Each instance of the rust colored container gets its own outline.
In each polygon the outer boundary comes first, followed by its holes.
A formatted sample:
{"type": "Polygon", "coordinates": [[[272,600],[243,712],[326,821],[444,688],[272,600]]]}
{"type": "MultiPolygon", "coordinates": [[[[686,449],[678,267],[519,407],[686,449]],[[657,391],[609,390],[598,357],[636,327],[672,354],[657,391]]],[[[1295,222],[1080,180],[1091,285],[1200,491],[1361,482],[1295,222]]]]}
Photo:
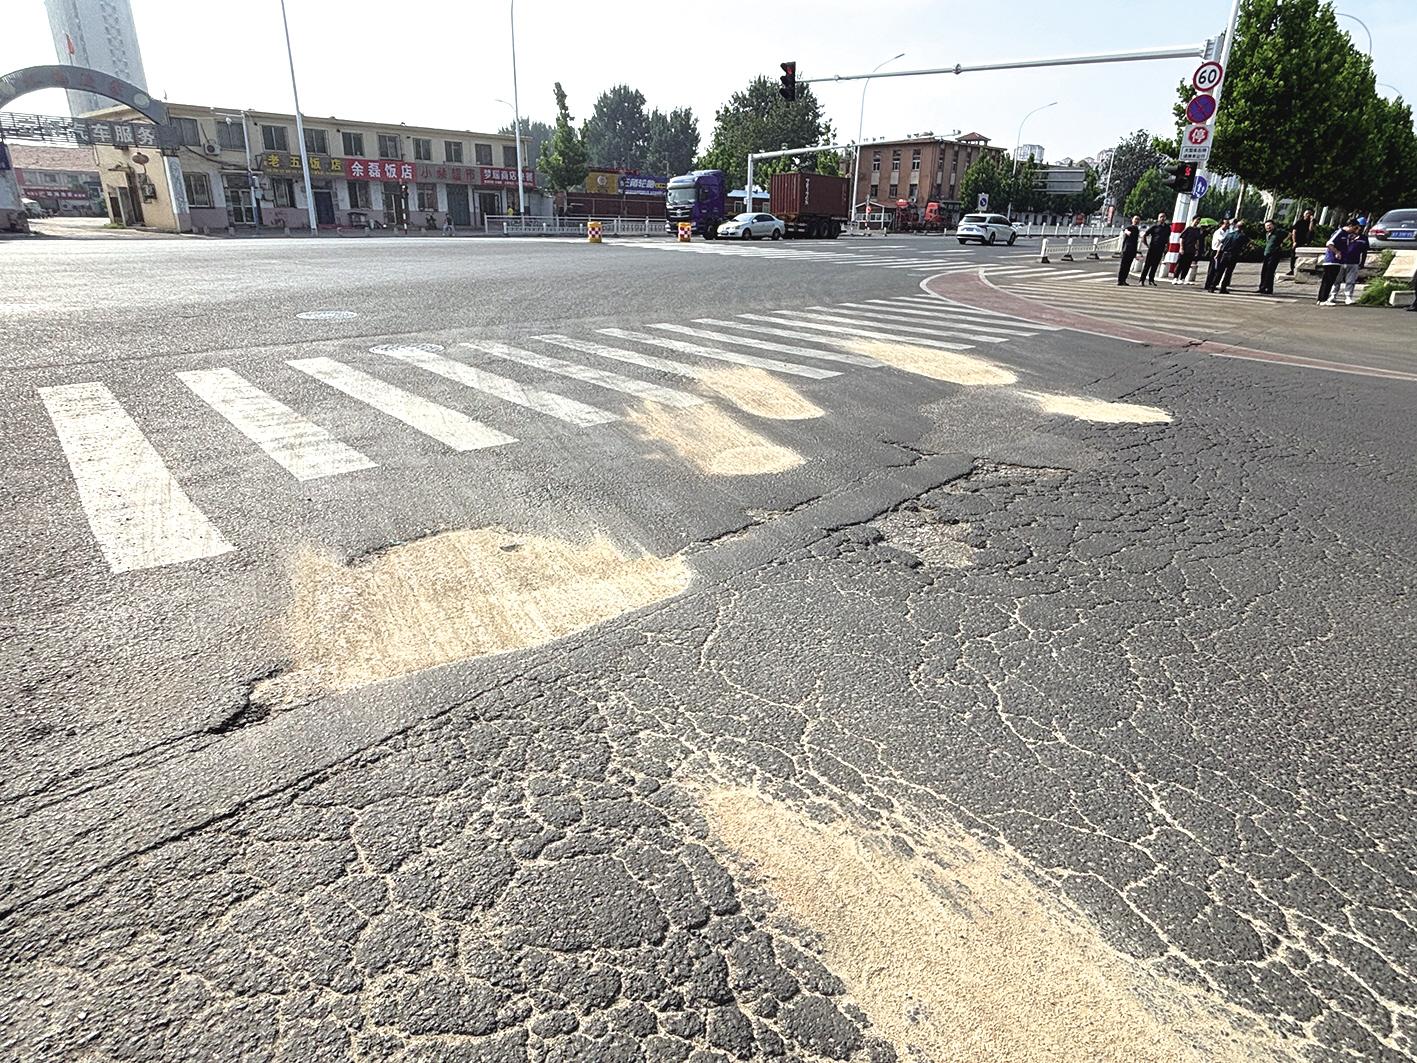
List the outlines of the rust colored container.
{"type": "Polygon", "coordinates": [[[773,175],[770,185],[770,209],[775,215],[789,221],[802,217],[846,219],[849,213],[849,183],[846,178],[821,174],[792,172],[773,175]]]}

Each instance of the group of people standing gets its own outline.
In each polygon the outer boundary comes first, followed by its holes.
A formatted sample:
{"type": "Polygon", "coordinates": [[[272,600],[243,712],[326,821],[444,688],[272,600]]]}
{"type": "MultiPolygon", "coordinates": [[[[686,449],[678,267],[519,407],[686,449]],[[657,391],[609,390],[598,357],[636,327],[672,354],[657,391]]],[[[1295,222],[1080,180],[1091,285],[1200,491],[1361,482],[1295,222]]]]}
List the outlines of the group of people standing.
{"type": "MultiPolygon", "coordinates": [[[[1351,306],[1359,270],[1370,247],[1362,231],[1364,219],[1349,219],[1326,243],[1317,304],[1328,306],[1336,305],[1340,287],[1346,288],[1345,301],[1351,306]]],[[[1120,251],[1119,286],[1129,286],[1128,278],[1140,248],[1146,249],[1139,284],[1156,286],[1156,275],[1169,245],[1171,227],[1164,212],[1143,233],[1140,217],[1134,215],[1123,229],[1120,251]]],[[[1305,210],[1286,233],[1272,219],[1265,222],[1258,294],[1273,294],[1276,273],[1285,256],[1286,243],[1290,244],[1288,276],[1294,276],[1298,248],[1308,245],[1314,229],[1313,210],[1305,210]]],[[[1238,219],[1224,218],[1209,239],[1210,255],[1203,288],[1209,292],[1229,293],[1234,271],[1250,241],[1238,219]]],[[[1205,240],[1202,228],[1192,219],[1179,234],[1179,253],[1171,280],[1172,285],[1194,283],[1189,277],[1193,266],[1204,256],[1205,240]]]]}

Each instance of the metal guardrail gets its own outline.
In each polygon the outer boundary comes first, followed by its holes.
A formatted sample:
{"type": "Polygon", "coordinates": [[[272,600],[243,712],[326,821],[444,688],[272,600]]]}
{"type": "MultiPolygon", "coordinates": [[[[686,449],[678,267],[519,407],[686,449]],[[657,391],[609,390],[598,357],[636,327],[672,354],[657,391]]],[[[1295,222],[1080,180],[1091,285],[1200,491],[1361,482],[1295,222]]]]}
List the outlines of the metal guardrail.
{"type": "Polygon", "coordinates": [[[517,216],[497,217],[485,217],[485,230],[490,235],[517,236],[587,236],[587,222],[600,221],[602,236],[633,236],[666,235],[665,218],[584,218],[517,216]]]}

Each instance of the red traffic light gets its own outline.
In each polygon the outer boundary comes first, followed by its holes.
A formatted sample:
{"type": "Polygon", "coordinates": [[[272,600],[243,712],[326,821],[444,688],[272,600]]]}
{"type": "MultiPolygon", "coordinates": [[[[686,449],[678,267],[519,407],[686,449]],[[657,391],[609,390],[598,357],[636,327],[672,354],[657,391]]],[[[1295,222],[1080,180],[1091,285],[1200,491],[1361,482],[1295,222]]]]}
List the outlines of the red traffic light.
{"type": "Polygon", "coordinates": [[[796,97],[796,61],[787,61],[780,64],[783,73],[779,80],[781,84],[779,92],[783,99],[789,102],[794,101],[796,97]]]}

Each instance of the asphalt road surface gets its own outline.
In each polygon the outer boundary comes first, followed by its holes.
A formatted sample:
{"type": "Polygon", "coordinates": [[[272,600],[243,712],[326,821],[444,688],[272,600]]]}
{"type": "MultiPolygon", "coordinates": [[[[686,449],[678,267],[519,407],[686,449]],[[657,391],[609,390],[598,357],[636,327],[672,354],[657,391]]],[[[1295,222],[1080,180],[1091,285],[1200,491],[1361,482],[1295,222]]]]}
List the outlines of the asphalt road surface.
{"type": "Polygon", "coordinates": [[[1177,287],[1119,290],[1111,263],[1037,262],[1037,251],[910,236],[803,244],[407,238],[295,240],[18,240],[0,244],[0,575],[6,607],[0,625],[0,1059],[29,1060],[1159,1060],[1403,1060],[1417,1055],[1414,758],[1417,362],[1406,314],[1310,306],[1306,288],[1220,297],[1177,287]]]}

